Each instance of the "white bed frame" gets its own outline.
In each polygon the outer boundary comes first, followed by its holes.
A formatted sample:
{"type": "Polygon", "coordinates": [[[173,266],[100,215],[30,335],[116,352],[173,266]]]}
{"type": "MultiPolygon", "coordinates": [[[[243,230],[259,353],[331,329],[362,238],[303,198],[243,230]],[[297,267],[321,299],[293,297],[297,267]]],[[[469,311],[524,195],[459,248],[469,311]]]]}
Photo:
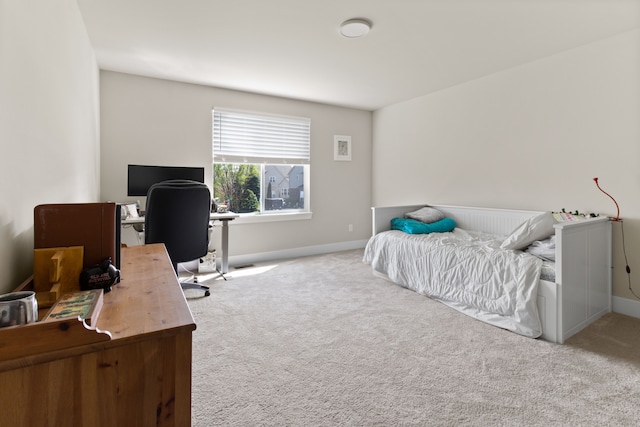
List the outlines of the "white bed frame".
{"type": "MultiPolygon", "coordinates": [[[[541,280],[538,288],[537,303],[543,330],[541,337],[546,340],[561,344],[568,338],[611,310],[612,298],[612,264],[611,221],[606,217],[598,217],[581,220],[562,222],[555,225],[556,243],[556,283],[541,280]]],[[[456,221],[459,228],[484,232],[506,236],[525,220],[543,212],[537,211],[529,211],[438,205],[430,205],[456,221]]],[[[372,208],[373,235],[390,229],[390,220],[428,205],[423,204],[407,206],[377,207],[372,208]]]]}

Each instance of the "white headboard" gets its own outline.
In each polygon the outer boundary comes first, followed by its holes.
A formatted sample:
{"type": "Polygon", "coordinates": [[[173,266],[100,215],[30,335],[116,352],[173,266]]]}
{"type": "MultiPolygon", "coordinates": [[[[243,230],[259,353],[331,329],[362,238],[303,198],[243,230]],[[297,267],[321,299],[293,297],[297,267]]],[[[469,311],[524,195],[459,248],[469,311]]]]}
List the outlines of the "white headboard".
{"type": "Polygon", "coordinates": [[[486,208],[440,205],[431,205],[424,204],[420,205],[416,205],[381,207],[372,207],[372,216],[373,235],[386,230],[390,230],[390,222],[393,217],[403,217],[405,213],[419,209],[426,206],[431,206],[443,212],[446,216],[455,220],[458,227],[467,230],[473,230],[505,236],[512,232],[516,227],[529,218],[542,213],[542,211],[532,211],[486,208]]]}

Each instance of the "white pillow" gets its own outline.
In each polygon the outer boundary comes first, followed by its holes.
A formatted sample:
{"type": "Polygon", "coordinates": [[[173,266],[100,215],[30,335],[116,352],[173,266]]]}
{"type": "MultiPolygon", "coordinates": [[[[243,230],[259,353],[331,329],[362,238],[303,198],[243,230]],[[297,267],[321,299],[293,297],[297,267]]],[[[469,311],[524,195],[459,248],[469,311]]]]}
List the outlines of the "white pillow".
{"type": "Polygon", "coordinates": [[[440,220],[444,218],[444,214],[440,211],[434,208],[430,207],[424,207],[416,211],[410,212],[405,214],[405,217],[423,222],[429,224],[440,220]]]}
{"type": "Polygon", "coordinates": [[[555,239],[556,235],[553,235],[549,238],[541,241],[534,241],[526,248],[526,252],[533,255],[543,259],[551,261],[555,261],[555,254],[556,248],[555,239]]]}
{"type": "Polygon", "coordinates": [[[546,212],[526,220],[520,225],[507,237],[505,239],[501,245],[501,248],[506,249],[521,250],[527,247],[533,242],[537,240],[542,240],[547,238],[554,234],[554,229],[553,225],[557,223],[551,212],[546,212]]]}

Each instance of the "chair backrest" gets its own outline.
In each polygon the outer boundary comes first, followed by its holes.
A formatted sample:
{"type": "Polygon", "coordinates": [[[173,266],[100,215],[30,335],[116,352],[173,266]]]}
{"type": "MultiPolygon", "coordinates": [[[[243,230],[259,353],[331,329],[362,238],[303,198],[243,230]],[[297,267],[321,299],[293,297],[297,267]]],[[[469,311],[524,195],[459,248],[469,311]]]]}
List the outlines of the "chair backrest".
{"type": "Polygon", "coordinates": [[[194,181],[182,180],[171,180],[158,183],[151,186],[147,194],[145,218],[145,243],[164,243],[175,268],[177,263],[195,260],[206,255],[208,250],[208,232],[211,208],[211,193],[205,184],[194,181]]]}

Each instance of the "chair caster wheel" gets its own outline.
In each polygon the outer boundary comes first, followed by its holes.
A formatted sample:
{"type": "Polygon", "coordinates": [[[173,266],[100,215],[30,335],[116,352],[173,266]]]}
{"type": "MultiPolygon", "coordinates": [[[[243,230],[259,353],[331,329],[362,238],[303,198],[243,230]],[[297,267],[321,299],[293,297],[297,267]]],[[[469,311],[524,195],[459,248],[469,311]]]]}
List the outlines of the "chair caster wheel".
{"type": "Polygon", "coordinates": [[[204,295],[206,296],[210,296],[210,291],[206,291],[204,295]]]}

